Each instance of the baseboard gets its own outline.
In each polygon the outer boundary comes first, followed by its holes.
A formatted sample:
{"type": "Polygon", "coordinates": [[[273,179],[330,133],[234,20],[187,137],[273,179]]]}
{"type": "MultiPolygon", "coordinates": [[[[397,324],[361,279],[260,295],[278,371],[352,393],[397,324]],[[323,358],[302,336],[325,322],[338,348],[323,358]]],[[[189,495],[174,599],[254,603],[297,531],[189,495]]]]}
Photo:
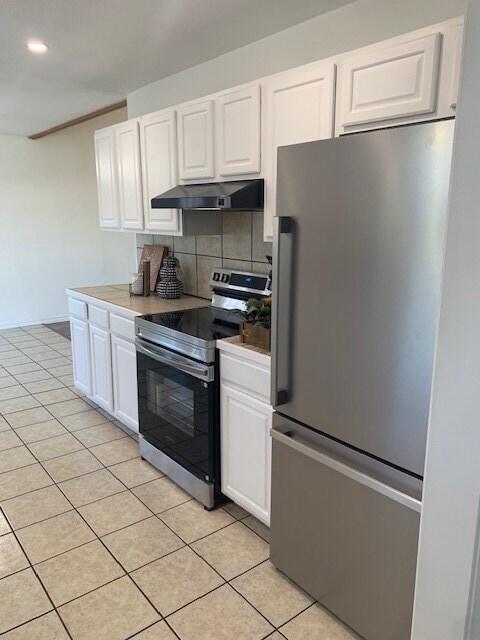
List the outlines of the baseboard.
{"type": "Polygon", "coordinates": [[[21,323],[5,324],[0,325],[0,331],[3,330],[20,327],[26,327],[34,325],[45,324],[68,321],[70,316],[66,316],[58,316],[41,319],[32,320],[30,321],[21,323]]]}

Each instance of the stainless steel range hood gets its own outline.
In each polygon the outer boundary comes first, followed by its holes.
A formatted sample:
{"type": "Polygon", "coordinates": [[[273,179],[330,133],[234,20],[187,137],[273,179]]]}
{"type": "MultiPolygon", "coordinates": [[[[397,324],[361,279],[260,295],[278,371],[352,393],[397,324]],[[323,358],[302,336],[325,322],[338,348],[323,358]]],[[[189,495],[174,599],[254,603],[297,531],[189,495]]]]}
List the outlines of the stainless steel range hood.
{"type": "Polygon", "coordinates": [[[224,210],[236,210],[240,211],[249,210],[263,210],[264,202],[264,179],[249,180],[199,184],[179,185],[160,195],[152,198],[151,203],[152,208],[157,208],[193,210],[211,210],[215,211],[224,210]]]}

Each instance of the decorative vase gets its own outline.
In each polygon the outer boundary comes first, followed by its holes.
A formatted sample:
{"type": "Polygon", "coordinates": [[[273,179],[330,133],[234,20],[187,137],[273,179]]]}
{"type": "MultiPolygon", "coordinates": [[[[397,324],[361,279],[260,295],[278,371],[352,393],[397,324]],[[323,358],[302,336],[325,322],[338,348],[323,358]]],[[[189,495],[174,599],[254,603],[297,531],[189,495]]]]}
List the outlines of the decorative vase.
{"type": "Polygon", "coordinates": [[[162,266],[159,272],[160,281],[157,286],[156,290],[160,297],[167,299],[174,299],[178,298],[182,295],[184,287],[182,282],[177,278],[177,268],[179,264],[178,260],[172,256],[168,256],[164,258],[162,266]]]}
{"type": "Polygon", "coordinates": [[[261,325],[248,322],[243,322],[240,326],[240,338],[242,343],[258,347],[270,352],[271,332],[270,328],[266,328],[261,325]]]}

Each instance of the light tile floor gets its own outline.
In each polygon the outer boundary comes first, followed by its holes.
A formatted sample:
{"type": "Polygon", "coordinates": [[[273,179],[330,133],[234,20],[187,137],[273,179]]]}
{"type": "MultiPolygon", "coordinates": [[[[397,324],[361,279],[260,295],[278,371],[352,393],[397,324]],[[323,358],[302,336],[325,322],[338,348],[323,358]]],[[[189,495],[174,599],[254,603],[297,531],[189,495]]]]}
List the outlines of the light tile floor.
{"type": "Polygon", "coordinates": [[[269,530],[234,503],[210,513],[162,474],[140,459],[136,437],[73,387],[70,341],[44,325],[0,331],[0,634],[4,640],[128,640],[264,640],[350,640],[357,637],[273,567],[269,560],[269,530]]]}

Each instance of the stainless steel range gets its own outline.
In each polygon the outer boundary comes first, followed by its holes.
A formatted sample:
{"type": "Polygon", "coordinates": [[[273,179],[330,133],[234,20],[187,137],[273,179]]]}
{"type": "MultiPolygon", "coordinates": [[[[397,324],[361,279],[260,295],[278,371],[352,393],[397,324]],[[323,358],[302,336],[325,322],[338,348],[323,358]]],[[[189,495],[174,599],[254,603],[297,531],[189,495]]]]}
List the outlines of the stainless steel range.
{"type": "Polygon", "coordinates": [[[137,357],[140,451],[142,456],[210,509],[226,500],[220,492],[219,383],[216,340],[238,335],[241,318],[234,310],[244,308],[247,299],[253,297],[262,298],[270,295],[270,281],[266,275],[215,268],[211,277],[212,300],[209,306],[159,314],[150,314],[136,318],[135,323],[137,357]]]}

